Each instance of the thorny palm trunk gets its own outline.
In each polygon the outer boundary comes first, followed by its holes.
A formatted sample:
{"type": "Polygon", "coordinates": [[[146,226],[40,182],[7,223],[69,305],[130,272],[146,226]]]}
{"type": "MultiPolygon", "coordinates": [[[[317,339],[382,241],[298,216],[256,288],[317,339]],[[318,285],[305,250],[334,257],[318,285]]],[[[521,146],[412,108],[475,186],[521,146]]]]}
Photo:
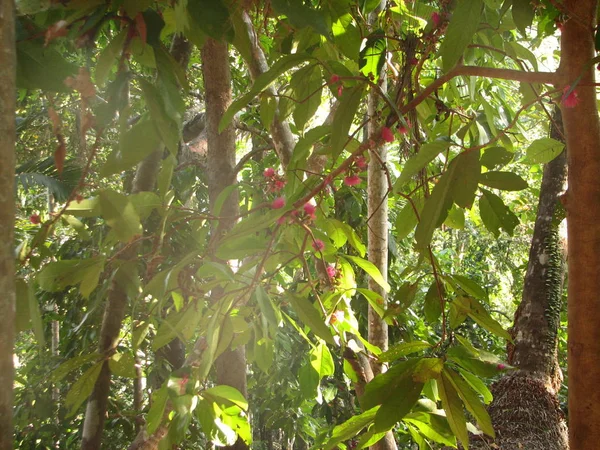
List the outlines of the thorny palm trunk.
{"type": "Polygon", "coordinates": [[[14,225],[14,189],[15,151],[16,69],[13,1],[2,1],[0,5],[0,237],[0,313],[2,317],[0,328],[0,450],[9,450],[13,448],[12,408],[13,396],[13,359],[15,304],[13,233],[14,225]]]}
{"type": "MultiPolygon", "coordinates": [[[[208,39],[202,49],[202,63],[206,100],[206,124],[208,149],[207,156],[209,203],[212,211],[219,195],[226,187],[235,184],[236,176],[235,168],[236,164],[235,155],[235,131],[231,123],[222,133],[218,133],[218,125],[225,112],[231,103],[231,79],[228,48],[226,43],[208,39]]],[[[234,350],[228,349],[216,360],[217,383],[232,386],[246,396],[246,360],[244,347],[240,346],[234,350]]],[[[215,230],[213,240],[218,241],[220,236],[232,228],[235,223],[234,217],[238,212],[238,197],[234,192],[226,200],[219,214],[221,218],[215,230]]],[[[239,439],[234,445],[226,448],[241,449],[249,448],[239,439]]],[[[218,299],[219,293],[213,291],[213,297],[218,299]]]]}
{"type": "MultiPolygon", "coordinates": [[[[558,332],[562,299],[562,290],[565,272],[566,247],[559,234],[556,211],[567,177],[566,156],[564,152],[545,166],[541,185],[538,208],[529,255],[528,267],[525,278],[522,300],[516,312],[512,333],[514,341],[509,347],[508,362],[519,370],[506,375],[491,387],[495,398],[488,409],[497,435],[495,443],[502,450],[518,448],[553,450],[563,450],[568,448],[566,424],[556,397],[562,379],[557,357],[558,332]]],[[[550,136],[560,141],[562,134],[561,112],[557,112],[550,136]]],[[[475,442],[473,448],[489,448],[489,443],[475,442]]]]}
{"type": "Polygon", "coordinates": [[[600,442],[600,391],[597,384],[600,377],[600,299],[598,292],[598,269],[600,265],[600,155],[600,127],[594,82],[595,65],[588,64],[594,56],[594,31],[598,6],[596,0],[565,0],[562,4],[570,17],[565,23],[562,35],[561,64],[560,68],[566,85],[571,85],[581,76],[577,89],[579,104],[572,108],[562,107],[568,150],[568,190],[565,198],[568,228],[568,356],[569,378],[569,430],[570,448],[574,450],[588,450],[597,449],[600,442]]]}
{"type": "MultiPolygon", "coordinates": [[[[101,327],[99,343],[99,352],[105,359],[99,376],[87,404],[82,435],[81,450],[96,450],[100,449],[109,396],[111,375],[108,363],[108,359],[116,346],[127,304],[128,296],[124,278],[115,274],[111,283],[101,327]]],[[[132,188],[132,193],[154,190],[155,185],[162,158],[163,149],[161,147],[146,157],[138,166],[132,188]]],[[[184,40],[180,37],[175,37],[172,52],[177,62],[188,65],[190,46],[179,46],[178,40],[184,40]],[[177,48],[178,54],[174,53],[177,48]]],[[[135,259],[137,252],[137,246],[133,245],[123,253],[122,258],[127,261],[135,259]]]]}

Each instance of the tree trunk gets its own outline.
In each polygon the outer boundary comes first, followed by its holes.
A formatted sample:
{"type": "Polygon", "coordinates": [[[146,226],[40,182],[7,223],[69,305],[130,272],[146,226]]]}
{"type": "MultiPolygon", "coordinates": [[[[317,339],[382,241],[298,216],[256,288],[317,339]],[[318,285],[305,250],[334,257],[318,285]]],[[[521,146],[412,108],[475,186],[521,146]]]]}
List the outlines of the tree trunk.
{"type": "MultiPolygon", "coordinates": [[[[555,219],[560,195],[564,188],[567,176],[566,151],[545,166],[543,174],[538,207],[525,279],[522,300],[516,312],[512,331],[513,341],[508,350],[508,362],[519,370],[508,374],[492,386],[494,399],[488,409],[497,435],[494,444],[501,450],[509,450],[521,448],[531,449],[564,450],[569,448],[566,423],[558,402],[557,395],[562,379],[557,357],[558,332],[562,302],[562,293],[565,270],[566,249],[555,219]]],[[[551,133],[552,138],[562,140],[562,124],[559,110],[557,111],[551,133]]],[[[475,441],[472,448],[479,449],[489,448],[489,442],[475,441]]]]}
{"type": "Polygon", "coordinates": [[[14,250],[13,236],[15,208],[14,203],[15,154],[16,68],[13,1],[2,1],[0,5],[0,159],[0,290],[0,313],[2,317],[0,328],[0,450],[9,450],[13,448],[12,408],[13,404],[13,379],[14,375],[13,358],[15,310],[14,250]]]}
{"type": "MultiPolygon", "coordinates": [[[[235,134],[233,124],[229,125],[222,133],[218,133],[218,127],[220,120],[231,103],[231,79],[228,48],[226,43],[208,39],[203,47],[201,52],[206,102],[206,124],[208,149],[207,156],[209,202],[212,211],[219,194],[227,187],[236,183],[235,134]]],[[[241,346],[233,350],[229,349],[219,356],[215,364],[217,373],[217,383],[231,386],[237,389],[242,395],[247,396],[246,381],[246,362],[244,346],[241,346]]],[[[234,191],[223,204],[220,214],[221,218],[214,232],[216,242],[225,233],[233,227],[238,210],[238,197],[234,191]]],[[[233,446],[224,448],[239,449],[248,449],[247,445],[239,438],[233,446]]],[[[213,289],[212,296],[218,301],[220,293],[213,289]]]]}
{"type": "MultiPolygon", "coordinates": [[[[127,304],[127,289],[118,282],[118,277],[114,277],[109,291],[100,333],[99,346],[99,352],[105,359],[99,376],[87,403],[82,435],[81,450],[100,450],[110,388],[110,381],[111,375],[108,363],[108,359],[115,350],[127,304]]],[[[153,190],[162,159],[163,150],[162,146],[146,157],[138,166],[133,183],[132,193],[147,191],[153,190]]],[[[187,63],[191,46],[175,44],[179,40],[185,40],[181,37],[175,37],[172,52],[175,59],[181,63],[187,63]]],[[[137,255],[137,246],[132,244],[122,255],[123,260],[133,260],[137,255]]]]}
{"type": "Polygon", "coordinates": [[[565,23],[562,35],[562,53],[560,70],[566,85],[571,85],[581,78],[576,88],[579,104],[571,108],[563,105],[562,110],[568,149],[568,190],[565,195],[568,229],[568,340],[569,394],[569,437],[571,450],[597,450],[600,440],[600,390],[597,385],[600,375],[600,298],[598,294],[598,270],[600,263],[600,129],[594,82],[595,65],[588,64],[594,56],[594,29],[596,25],[597,0],[566,0],[563,4],[570,17],[565,23]]]}

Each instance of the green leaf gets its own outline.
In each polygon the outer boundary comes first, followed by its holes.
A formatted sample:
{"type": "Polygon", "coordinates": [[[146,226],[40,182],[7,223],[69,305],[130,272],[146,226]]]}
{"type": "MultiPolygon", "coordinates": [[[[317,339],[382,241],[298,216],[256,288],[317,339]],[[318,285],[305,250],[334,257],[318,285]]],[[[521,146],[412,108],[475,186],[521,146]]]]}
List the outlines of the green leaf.
{"type": "Polygon", "coordinates": [[[221,0],[195,0],[187,2],[188,10],[190,18],[194,25],[198,26],[202,31],[216,40],[221,40],[224,36],[230,41],[233,37],[233,27],[230,20],[229,11],[225,3],[221,0]]]}
{"type": "Polygon", "coordinates": [[[475,299],[471,299],[471,307],[468,315],[478,324],[497,336],[505,339],[511,341],[512,339],[509,333],[494,319],[490,315],[483,305],[475,299]]]}
{"type": "Polygon", "coordinates": [[[127,170],[131,168],[141,161],[148,155],[160,149],[161,139],[157,133],[155,123],[149,120],[142,119],[121,135],[119,146],[110,153],[106,162],[100,170],[100,177],[106,177],[127,170]]]}
{"type": "Polygon", "coordinates": [[[168,398],[167,384],[165,383],[161,388],[153,392],[151,406],[146,417],[147,423],[147,432],[151,435],[155,432],[161,423],[164,415],[164,413],[168,398]]]}
{"type": "Polygon", "coordinates": [[[115,353],[109,360],[109,366],[111,373],[117,376],[129,378],[136,378],[135,363],[135,359],[131,353],[127,352],[128,353],[115,353]]]}
{"type": "Polygon", "coordinates": [[[359,257],[346,255],[344,257],[358,266],[362,269],[378,284],[388,293],[391,289],[391,288],[387,281],[384,279],[380,271],[374,264],[369,261],[359,257]]]}
{"type": "Polygon", "coordinates": [[[262,314],[272,326],[276,327],[280,327],[282,324],[282,318],[280,310],[274,306],[273,302],[268,294],[260,284],[255,291],[255,296],[260,309],[262,314]]]}
{"type": "Polygon", "coordinates": [[[450,436],[445,436],[440,432],[443,430],[437,430],[432,423],[427,423],[423,421],[410,417],[405,417],[403,420],[404,422],[415,426],[418,430],[420,434],[433,441],[447,446],[456,447],[456,440],[451,438],[450,436]]]}
{"type": "Polygon", "coordinates": [[[162,161],[162,167],[158,175],[157,182],[158,193],[163,200],[170,186],[174,170],[177,164],[177,159],[174,155],[171,154],[162,161]]]}
{"type": "Polygon", "coordinates": [[[25,40],[16,43],[17,61],[16,81],[18,88],[31,89],[40,89],[44,91],[57,92],[69,92],[71,89],[64,84],[66,78],[76,73],[77,69],[76,65],[66,61],[54,48],[44,47],[41,40],[25,40]]]}
{"type": "Polygon", "coordinates": [[[491,392],[484,382],[480,378],[465,370],[458,368],[459,372],[462,376],[473,389],[482,396],[485,404],[490,404],[493,400],[493,396],[491,392]]]}
{"type": "Polygon", "coordinates": [[[452,187],[452,196],[455,203],[459,206],[466,209],[470,209],[474,201],[481,171],[481,165],[479,159],[479,151],[469,151],[461,153],[449,164],[457,166],[455,170],[449,171],[452,177],[450,183],[452,187]]]}
{"type": "Polygon", "coordinates": [[[288,70],[302,63],[313,59],[313,57],[302,53],[297,53],[286,55],[275,62],[268,71],[257,77],[248,93],[244,95],[232,103],[221,119],[219,126],[219,134],[229,125],[235,114],[243,108],[260,93],[274,82],[276,78],[283,74],[288,70]]]}
{"type": "Polygon", "coordinates": [[[513,172],[491,171],[480,174],[479,183],[492,188],[509,191],[517,191],[525,189],[528,187],[528,183],[522,178],[513,172]]]}
{"type": "Polygon", "coordinates": [[[476,298],[483,299],[488,299],[488,294],[484,289],[471,279],[461,275],[452,275],[451,277],[466,293],[471,295],[476,298]]]}
{"type": "Polygon", "coordinates": [[[72,417],[77,411],[81,405],[89,396],[92,392],[103,365],[103,361],[97,363],[87,370],[73,385],[66,396],[65,405],[69,410],[67,417],[72,417]]]}
{"type": "Polygon", "coordinates": [[[274,120],[278,105],[277,99],[271,96],[263,95],[260,100],[259,114],[263,125],[266,129],[270,128],[274,120]]]}
{"type": "Polygon", "coordinates": [[[541,138],[532,142],[526,151],[526,158],[522,161],[529,164],[537,164],[549,162],[558,156],[563,150],[565,145],[563,143],[551,138],[541,138]]]}
{"type": "Polygon", "coordinates": [[[338,157],[344,149],[349,139],[348,135],[359,106],[360,106],[364,90],[364,84],[359,84],[351,88],[345,89],[339,102],[339,105],[334,114],[332,125],[332,133],[330,141],[331,150],[334,160],[338,157]]]}
{"type": "Polygon", "coordinates": [[[162,93],[153,85],[144,79],[140,78],[138,80],[142,89],[143,95],[152,120],[161,138],[163,143],[173,156],[178,154],[178,146],[180,138],[180,125],[169,114],[162,93]]]}
{"type": "Polygon", "coordinates": [[[385,403],[389,398],[390,392],[394,391],[399,383],[406,377],[412,377],[415,368],[420,359],[415,358],[399,362],[393,366],[386,372],[378,375],[366,385],[365,392],[360,400],[361,406],[366,409],[385,403]]]}
{"type": "Polygon", "coordinates": [[[230,386],[226,385],[217,385],[219,386],[212,387],[203,391],[204,396],[212,397],[213,401],[218,400],[228,402],[236,405],[246,412],[248,409],[248,402],[240,392],[236,389],[230,386]]]}
{"type": "Polygon", "coordinates": [[[449,148],[453,144],[448,141],[437,141],[431,143],[423,144],[416,155],[414,155],[407,160],[400,176],[394,184],[394,191],[399,192],[406,183],[415,175],[420,171],[430,162],[442,152],[449,148]]]}
{"type": "Polygon", "coordinates": [[[332,26],[332,32],[334,37],[334,41],[336,45],[344,55],[351,60],[356,60],[358,56],[362,39],[359,29],[353,24],[353,19],[352,14],[348,13],[338,18],[338,19],[332,26]]]}
{"type": "Polygon", "coordinates": [[[503,147],[490,147],[484,150],[480,160],[482,165],[489,169],[508,164],[514,158],[514,154],[510,152],[503,147]]]}
{"type": "Polygon", "coordinates": [[[500,197],[484,189],[481,189],[484,195],[480,198],[479,203],[480,215],[483,222],[487,229],[497,237],[499,236],[499,229],[502,228],[512,237],[514,230],[519,223],[519,219],[517,217],[504,203],[500,197]]]}
{"type": "Polygon", "coordinates": [[[447,171],[444,173],[430,195],[425,201],[420,220],[415,232],[416,245],[418,249],[424,249],[430,244],[434,231],[445,219],[452,204],[452,191],[453,187],[451,183],[452,173],[456,170],[457,164],[451,164],[447,171]]]}
{"type": "Polygon", "coordinates": [[[367,426],[372,423],[378,411],[379,407],[375,407],[357,415],[355,415],[345,422],[334,427],[332,434],[329,440],[323,445],[323,449],[326,450],[337,448],[337,445],[354,437],[367,426]]]}
{"type": "Polygon", "coordinates": [[[133,205],[125,195],[111,190],[102,190],[98,195],[103,217],[108,225],[111,227],[118,239],[122,242],[127,242],[134,237],[142,234],[142,226],[138,215],[133,205]]]}
{"type": "MultiPolygon", "coordinates": [[[[407,202],[397,216],[395,224],[396,234],[396,240],[398,241],[406,238],[415,227],[418,223],[418,219],[412,204],[409,202],[407,202]]],[[[415,207],[419,208],[418,203],[415,207]]]]}
{"type": "Polygon", "coordinates": [[[444,222],[444,224],[452,228],[457,229],[465,229],[465,218],[464,209],[460,208],[455,205],[452,205],[444,222]]]}
{"type": "Polygon", "coordinates": [[[484,405],[475,392],[471,388],[468,383],[449,367],[445,365],[444,369],[444,373],[455,389],[462,400],[467,409],[476,420],[481,430],[486,434],[494,438],[495,434],[490,417],[484,405]]]}
{"type": "Polygon", "coordinates": [[[389,392],[388,400],[384,402],[377,412],[373,426],[371,430],[376,433],[387,431],[390,429],[405,416],[409,413],[419,398],[424,384],[410,376],[406,376],[396,385],[394,390],[389,392]]]}
{"type": "Polygon", "coordinates": [[[119,59],[122,52],[125,39],[127,35],[127,31],[123,30],[115,37],[111,41],[99,54],[96,61],[95,69],[95,80],[97,86],[102,86],[106,81],[110,73],[111,69],[119,59]]]}
{"type": "Polygon", "coordinates": [[[325,324],[323,319],[320,313],[308,299],[291,294],[287,298],[303,323],[310,327],[311,331],[331,345],[336,345],[329,329],[325,324]]]}
{"type": "Polygon", "coordinates": [[[329,30],[324,12],[311,8],[311,7],[296,0],[271,0],[271,5],[278,14],[287,16],[291,24],[298,29],[310,27],[322,35],[326,37],[330,36],[329,30]]]}
{"type": "Polygon", "coordinates": [[[93,353],[82,355],[69,359],[63,363],[50,374],[50,381],[54,383],[60,382],[65,376],[89,362],[96,360],[99,356],[97,352],[93,352],[93,353]]]}
{"type": "Polygon", "coordinates": [[[313,118],[321,104],[322,85],[321,72],[321,67],[317,64],[313,64],[302,68],[295,72],[290,81],[290,85],[294,93],[294,97],[297,103],[293,111],[294,122],[298,130],[302,130],[308,121],[313,118]]]}
{"type": "Polygon", "coordinates": [[[16,320],[15,329],[17,333],[32,328],[40,348],[45,346],[44,330],[40,308],[31,285],[21,278],[15,279],[16,299],[16,320]]]}
{"type": "Polygon", "coordinates": [[[442,58],[442,66],[445,73],[454,67],[462,56],[468,45],[471,43],[480,23],[483,6],[483,0],[458,0],[457,5],[453,13],[439,51],[442,58]]]}
{"type": "Polygon", "coordinates": [[[414,353],[420,352],[432,348],[431,344],[424,341],[412,341],[410,342],[404,342],[396,344],[391,347],[386,351],[378,355],[378,360],[382,362],[392,362],[404,356],[414,353]]]}
{"type": "Polygon", "coordinates": [[[435,279],[430,286],[426,294],[424,302],[424,315],[427,322],[432,323],[436,323],[440,316],[441,316],[442,310],[441,300],[439,295],[437,283],[435,279]]]}
{"type": "Polygon", "coordinates": [[[533,6],[529,0],[512,0],[513,5],[512,8],[512,13],[513,19],[519,30],[524,35],[526,35],[526,29],[531,26],[534,17],[535,11],[533,6]]]}
{"type": "Polygon", "coordinates": [[[97,285],[100,275],[104,269],[105,257],[96,257],[85,260],[63,260],[50,263],[38,274],[37,280],[43,290],[51,292],[57,292],[63,290],[68,286],[80,284],[80,292],[83,297],[87,298],[97,285]]]}
{"type": "Polygon", "coordinates": [[[445,370],[444,369],[437,380],[437,384],[440,397],[442,402],[442,406],[446,413],[446,417],[451,428],[456,437],[460,440],[465,450],[468,450],[469,444],[468,434],[465,415],[463,410],[463,406],[458,394],[445,370]]]}
{"type": "Polygon", "coordinates": [[[359,69],[363,75],[371,79],[375,83],[377,83],[386,58],[386,52],[387,48],[385,36],[385,31],[378,29],[370,34],[367,38],[364,47],[360,50],[359,59],[359,69]]]}
{"type": "Polygon", "coordinates": [[[100,203],[98,197],[92,197],[94,198],[84,199],[80,201],[74,201],[70,202],[66,210],[65,209],[65,214],[68,214],[80,217],[95,217],[101,215],[100,203]]]}
{"type": "Polygon", "coordinates": [[[326,376],[330,376],[334,374],[334,370],[335,368],[333,358],[326,344],[322,342],[318,342],[320,343],[310,351],[310,364],[318,374],[320,379],[326,376]]]}

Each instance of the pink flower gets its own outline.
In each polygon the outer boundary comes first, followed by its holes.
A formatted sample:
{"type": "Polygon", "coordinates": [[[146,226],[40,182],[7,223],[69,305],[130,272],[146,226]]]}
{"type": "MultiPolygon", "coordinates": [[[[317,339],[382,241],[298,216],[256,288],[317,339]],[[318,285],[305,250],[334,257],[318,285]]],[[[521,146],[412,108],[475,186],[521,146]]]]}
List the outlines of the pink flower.
{"type": "Polygon", "coordinates": [[[271,204],[271,208],[274,209],[280,209],[284,207],[285,205],[285,198],[283,197],[277,197],[279,198],[275,198],[271,204]]]}
{"type": "Polygon", "coordinates": [[[337,276],[337,272],[336,268],[332,265],[328,265],[326,269],[327,275],[328,273],[329,278],[334,278],[337,276]]]}
{"type": "Polygon", "coordinates": [[[285,185],[285,181],[277,180],[276,180],[272,188],[273,191],[280,191],[285,185]]]}
{"type": "Polygon", "coordinates": [[[571,86],[567,85],[563,90],[563,95],[561,100],[564,106],[568,108],[572,108],[578,105],[580,101],[576,90],[574,89],[571,90],[571,86]]]}
{"type": "Polygon", "coordinates": [[[363,156],[357,156],[355,160],[355,163],[357,167],[361,169],[365,169],[367,166],[367,162],[365,157],[363,156]]]}
{"type": "Polygon", "coordinates": [[[437,27],[440,25],[442,19],[440,14],[437,12],[433,12],[431,16],[431,20],[436,28],[437,27]]]}
{"type": "Polygon", "coordinates": [[[41,219],[39,215],[38,214],[34,214],[30,216],[29,219],[32,224],[39,224],[41,223],[41,219]]]}
{"type": "Polygon", "coordinates": [[[348,186],[355,186],[361,183],[362,180],[361,179],[358,175],[353,175],[349,176],[346,176],[344,179],[344,184],[348,186]]]}
{"type": "Polygon", "coordinates": [[[287,215],[284,214],[284,215],[278,218],[277,220],[277,224],[280,225],[284,225],[287,221],[288,218],[287,215]]]}
{"type": "Polygon", "coordinates": [[[306,203],[303,208],[304,212],[309,216],[312,218],[314,218],[316,210],[316,206],[310,203],[306,203]]]}
{"type": "Polygon", "coordinates": [[[332,74],[329,81],[331,83],[329,84],[334,84],[338,82],[340,79],[339,75],[335,74],[332,74]]]}
{"type": "Polygon", "coordinates": [[[498,370],[502,370],[506,369],[506,365],[501,363],[499,363],[498,365],[497,363],[497,368],[498,370]]]}
{"type": "Polygon", "coordinates": [[[390,128],[386,127],[383,127],[381,131],[381,136],[384,141],[388,142],[392,142],[394,141],[394,137],[393,133],[390,128]]]}
{"type": "Polygon", "coordinates": [[[338,97],[341,97],[343,92],[343,85],[339,85],[337,91],[338,97]]]}
{"type": "Polygon", "coordinates": [[[312,246],[316,251],[320,251],[324,249],[325,247],[325,245],[323,241],[319,239],[315,239],[313,243],[312,242],[312,246]]]}

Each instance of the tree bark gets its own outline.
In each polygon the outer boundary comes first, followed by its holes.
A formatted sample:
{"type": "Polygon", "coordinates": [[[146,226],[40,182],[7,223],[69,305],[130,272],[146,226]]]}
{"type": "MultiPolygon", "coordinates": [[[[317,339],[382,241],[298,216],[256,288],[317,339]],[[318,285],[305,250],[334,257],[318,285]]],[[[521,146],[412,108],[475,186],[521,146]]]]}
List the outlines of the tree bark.
{"type": "MultiPolygon", "coordinates": [[[[562,378],[557,358],[558,332],[562,302],[562,293],[565,270],[566,248],[559,234],[559,226],[556,222],[556,212],[560,195],[564,188],[567,176],[566,151],[544,166],[538,207],[525,279],[522,300],[516,312],[512,331],[513,343],[508,348],[508,362],[519,370],[506,375],[492,386],[494,400],[488,408],[497,437],[494,443],[499,450],[510,450],[518,448],[554,450],[569,449],[566,422],[557,398],[562,378]]],[[[560,111],[557,110],[551,132],[551,137],[563,141],[560,111]]],[[[491,444],[484,440],[474,440],[473,449],[485,449],[491,444]]]]}
{"type": "MultiPolygon", "coordinates": [[[[236,183],[235,130],[232,123],[219,134],[218,129],[219,122],[232,101],[231,82],[228,47],[226,43],[208,39],[203,47],[201,52],[206,102],[206,124],[208,151],[207,156],[209,202],[212,211],[219,195],[227,187],[236,183]]],[[[215,364],[217,373],[217,383],[231,386],[237,389],[242,395],[247,396],[246,381],[246,361],[244,348],[241,346],[235,349],[229,349],[219,356],[215,364]]],[[[237,215],[239,209],[237,193],[233,192],[224,203],[220,213],[221,218],[214,232],[214,240],[218,241],[222,235],[231,229],[235,223],[233,217],[237,215]]],[[[237,449],[248,449],[244,441],[238,438],[237,442],[232,446],[224,448],[237,449]]],[[[211,295],[218,302],[220,293],[215,289],[211,295]]]]}
{"type": "Polygon", "coordinates": [[[600,391],[596,382],[600,379],[600,300],[598,294],[598,269],[600,265],[600,139],[600,127],[594,82],[595,65],[588,64],[594,56],[594,29],[596,25],[597,0],[566,0],[563,4],[570,18],[565,22],[562,38],[560,70],[564,78],[565,85],[571,85],[580,77],[576,90],[580,103],[572,108],[561,105],[568,147],[568,189],[565,195],[568,227],[568,299],[569,435],[570,445],[573,450],[590,450],[598,448],[600,440],[600,391]]]}
{"type": "MultiPolygon", "coordinates": [[[[87,403],[82,435],[81,450],[100,450],[110,388],[111,375],[108,363],[108,359],[115,350],[127,304],[128,297],[126,287],[120,284],[117,277],[113,277],[110,288],[101,327],[99,343],[99,352],[105,359],[99,376],[87,403]]],[[[162,146],[146,157],[138,166],[133,183],[132,193],[150,191],[154,189],[164,150],[162,146]]],[[[176,60],[180,63],[186,63],[189,59],[190,45],[176,44],[177,40],[185,40],[181,37],[175,37],[172,52],[176,60]]],[[[138,247],[133,245],[123,252],[122,259],[131,260],[136,257],[138,247]]]]}
{"type": "Polygon", "coordinates": [[[12,424],[13,408],[13,380],[14,374],[13,359],[15,310],[14,249],[13,237],[15,209],[14,204],[15,144],[16,80],[15,32],[14,27],[14,5],[12,1],[2,1],[0,5],[0,171],[0,290],[0,313],[2,317],[0,328],[0,450],[9,450],[13,448],[13,428],[12,424]]]}

